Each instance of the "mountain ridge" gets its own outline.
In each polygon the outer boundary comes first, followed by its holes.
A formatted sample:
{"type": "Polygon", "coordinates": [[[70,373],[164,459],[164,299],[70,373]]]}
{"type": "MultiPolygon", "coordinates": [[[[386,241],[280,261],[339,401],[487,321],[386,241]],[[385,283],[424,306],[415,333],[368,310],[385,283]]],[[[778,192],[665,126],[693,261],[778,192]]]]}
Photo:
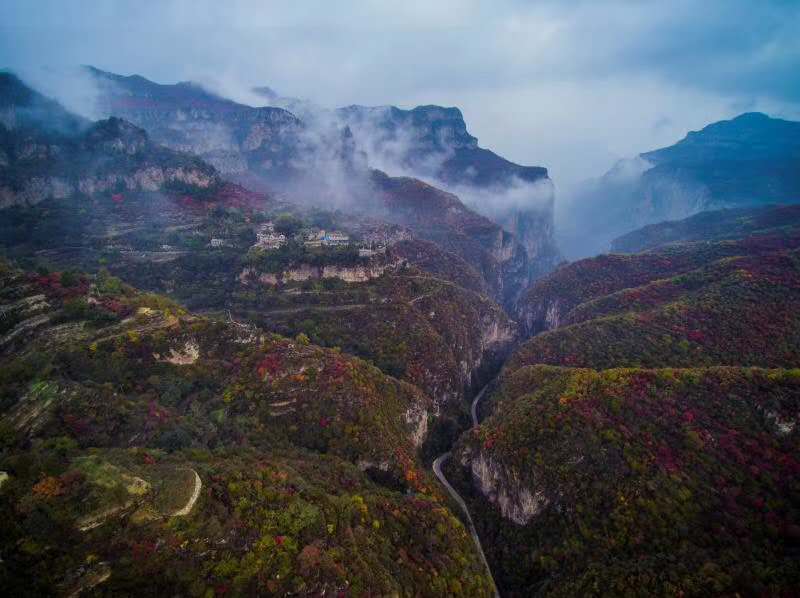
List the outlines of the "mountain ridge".
{"type": "Polygon", "coordinates": [[[572,244],[581,257],[606,250],[612,239],[643,226],[666,220],[677,220],[702,211],[763,205],[774,203],[800,203],[800,122],[773,118],[761,113],[745,113],[732,119],[715,122],[688,134],[673,145],[640,154],[634,159],[621,161],[599,179],[584,183],[570,207],[571,222],[563,223],[569,230],[568,244],[572,244]],[[581,237],[593,238],[593,243],[581,248],[581,237]]]}

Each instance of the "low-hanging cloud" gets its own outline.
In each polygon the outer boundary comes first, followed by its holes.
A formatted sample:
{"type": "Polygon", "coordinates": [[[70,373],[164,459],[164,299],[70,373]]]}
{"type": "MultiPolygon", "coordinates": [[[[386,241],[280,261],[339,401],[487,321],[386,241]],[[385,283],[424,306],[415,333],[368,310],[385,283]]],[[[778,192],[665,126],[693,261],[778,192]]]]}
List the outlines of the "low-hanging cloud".
{"type": "Polygon", "coordinates": [[[238,0],[222,3],[209,0],[165,0],[155,9],[132,0],[92,3],[8,0],[0,8],[0,63],[13,68],[92,63],[115,72],[139,73],[158,81],[196,80],[248,104],[257,102],[251,87],[266,84],[284,94],[307,98],[322,106],[440,104],[461,106],[474,133],[488,146],[518,163],[548,166],[559,189],[587,177],[598,176],[618,160],[671,142],[710,121],[731,117],[743,106],[790,118],[800,115],[800,4],[780,1],[712,0],[570,2],[503,0],[491,3],[465,1],[383,3],[374,1],[346,3],[238,0]]]}

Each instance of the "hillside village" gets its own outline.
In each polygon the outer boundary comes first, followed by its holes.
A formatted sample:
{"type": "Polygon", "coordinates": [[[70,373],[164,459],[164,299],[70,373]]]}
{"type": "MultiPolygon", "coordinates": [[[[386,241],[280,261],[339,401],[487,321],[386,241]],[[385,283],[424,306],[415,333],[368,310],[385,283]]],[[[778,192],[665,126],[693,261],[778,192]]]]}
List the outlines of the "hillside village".
{"type": "Polygon", "coordinates": [[[346,233],[338,230],[329,230],[313,226],[303,228],[293,235],[287,235],[277,230],[274,222],[270,220],[259,225],[256,231],[256,242],[252,247],[267,251],[279,249],[284,246],[291,240],[301,244],[307,249],[345,247],[357,249],[360,257],[368,257],[373,255],[385,253],[387,245],[386,240],[366,239],[357,240],[346,233]]]}

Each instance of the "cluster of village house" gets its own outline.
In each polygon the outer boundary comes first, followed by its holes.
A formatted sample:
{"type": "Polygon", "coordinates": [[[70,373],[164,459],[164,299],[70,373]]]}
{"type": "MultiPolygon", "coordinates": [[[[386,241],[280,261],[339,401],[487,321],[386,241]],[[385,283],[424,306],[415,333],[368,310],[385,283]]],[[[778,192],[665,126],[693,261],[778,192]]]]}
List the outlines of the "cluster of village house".
{"type": "MultiPolygon", "coordinates": [[[[365,256],[384,251],[385,247],[377,249],[366,247],[361,243],[356,243],[345,233],[337,231],[328,231],[321,229],[308,232],[303,235],[303,242],[306,247],[325,247],[359,245],[359,255],[365,256]]],[[[260,226],[256,233],[257,241],[255,246],[267,250],[276,249],[284,245],[287,241],[287,237],[282,233],[276,233],[273,222],[266,222],[260,226]]]]}
{"type": "MultiPolygon", "coordinates": [[[[372,239],[357,242],[351,239],[348,234],[338,231],[327,231],[323,229],[314,229],[302,235],[303,244],[308,248],[321,247],[352,246],[358,247],[359,253],[362,257],[385,253],[386,247],[390,244],[388,239],[372,239]]],[[[286,235],[275,230],[274,224],[270,221],[260,225],[256,232],[256,242],[254,246],[266,250],[276,250],[288,242],[286,235]]],[[[212,238],[209,243],[209,247],[216,248],[230,246],[228,239],[212,238]]]]}

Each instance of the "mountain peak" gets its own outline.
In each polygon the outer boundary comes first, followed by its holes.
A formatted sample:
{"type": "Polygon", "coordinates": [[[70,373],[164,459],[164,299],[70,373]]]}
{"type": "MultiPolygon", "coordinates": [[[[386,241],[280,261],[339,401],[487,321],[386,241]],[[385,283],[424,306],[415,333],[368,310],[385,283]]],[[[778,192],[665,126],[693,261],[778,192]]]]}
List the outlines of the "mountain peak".
{"type": "Polygon", "coordinates": [[[666,161],[677,161],[734,160],[732,161],[774,159],[798,154],[800,150],[800,122],[790,121],[771,117],[761,112],[747,112],[729,120],[724,120],[709,124],[698,131],[692,131],[674,145],[641,154],[643,158],[656,164],[666,161]]]}
{"type": "Polygon", "coordinates": [[[746,121],[755,122],[759,121],[763,122],[773,119],[764,113],[760,112],[745,112],[731,119],[733,121],[746,121]]]}
{"type": "Polygon", "coordinates": [[[258,95],[264,97],[268,99],[273,99],[281,97],[275,90],[268,86],[264,85],[265,86],[257,86],[252,88],[252,91],[258,95]]]}
{"type": "Polygon", "coordinates": [[[121,153],[134,154],[142,150],[148,142],[148,135],[144,130],[123,119],[115,117],[98,121],[91,126],[86,136],[86,141],[90,147],[96,148],[101,147],[111,153],[121,153]]]}
{"type": "Polygon", "coordinates": [[[0,106],[17,105],[24,105],[29,103],[36,92],[23,83],[17,75],[10,71],[0,71],[0,106]]]}

